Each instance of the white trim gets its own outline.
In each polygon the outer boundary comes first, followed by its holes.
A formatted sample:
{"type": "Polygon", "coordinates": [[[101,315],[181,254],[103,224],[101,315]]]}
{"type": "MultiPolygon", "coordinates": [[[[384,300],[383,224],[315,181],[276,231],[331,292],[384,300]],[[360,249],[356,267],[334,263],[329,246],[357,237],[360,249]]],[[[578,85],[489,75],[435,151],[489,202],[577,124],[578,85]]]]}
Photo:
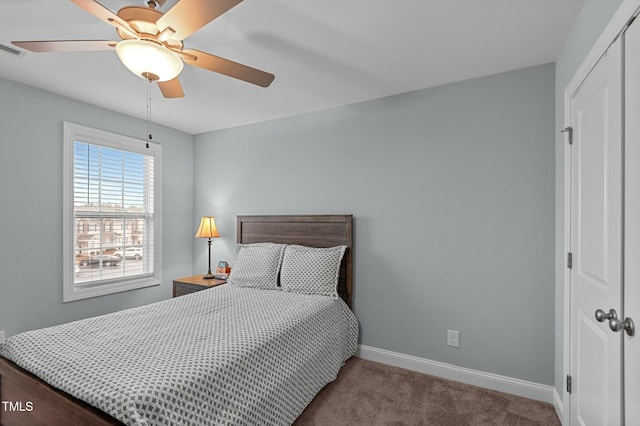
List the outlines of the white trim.
{"type": "Polygon", "coordinates": [[[359,345],[356,356],[361,358],[447,379],[532,399],[548,403],[553,403],[553,387],[523,380],[475,370],[390,351],[364,345],[359,345]]]}
{"type": "MultiPolygon", "coordinates": [[[[589,73],[629,21],[640,9],[640,0],[624,0],[595,43],[565,88],[563,95],[564,127],[571,126],[570,100],[589,73]]],[[[570,280],[570,270],[564,267],[563,286],[564,301],[563,306],[563,329],[564,333],[563,350],[563,378],[571,372],[570,353],[570,311],[571,307],[570,280]]],[[[570,157],[570,146],[564,142],[564,247],[560,258],[565,259],[566,253],[571,251],[570,238],[570,174],[571,170],[570,157]]],[[[567,391],[565,386],[563,386],[561,402],[560,395],[554,388],[554,404],[563,425],[571,425],[570,395],[567,391]]]]}
{"type": "Polygon", "coordinates": [[[554,386],[553,391],[553,404],[557,415],[560,420],[561,424],[568,424],[565,422],[564,415],[564,408],[562,400],[559,393],[557,391],[554,386]]]}
{"type": "Polygon", "coordinates": [[[570,81],[565,90],[565,98],[566,100],[567,91],[570,98],[580,86],[590,71],[624,28],[629,20],[637,13],[640,8],[640,0],[624,0],[591,49],[570,81]]]}
{"type": "MultiPolygon", "coordinates": [[[[563,384],[570,369],[570,323],[571,301],[570,270],[564,263],[563,284],[563,371],[561,375],[563,384]]],[[[570,225],[571,205],[571,150],[567,140],[563,141],[564,149],[564,222],[563,251],[560,258],[566,261],[567,253],[571,251],[570,225]]],[[[562,386],[562,407],[563,417],[560,417],[562,424],[570,425],[570,395],[567,391],[566,386],[562,386]]],[[[565,120],[565,127],[570,126],[570,100],[567,96],[567,91],[565,90],[564,108],[565,120]]]]}

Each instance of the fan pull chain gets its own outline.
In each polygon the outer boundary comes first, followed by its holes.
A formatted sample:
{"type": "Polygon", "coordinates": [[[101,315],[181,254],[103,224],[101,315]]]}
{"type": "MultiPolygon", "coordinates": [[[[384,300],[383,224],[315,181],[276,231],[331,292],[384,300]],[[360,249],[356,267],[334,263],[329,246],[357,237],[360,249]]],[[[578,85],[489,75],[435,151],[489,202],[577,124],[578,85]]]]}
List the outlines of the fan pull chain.
{"type": "Polygon", "coordinates": [[[151,104],[151,100],[150,89],[152,81],[151,77],[148,79],[147,92],[147,130],[148,140],[152,141],[152,135],[150,132],[150,124],[151,104]]]}

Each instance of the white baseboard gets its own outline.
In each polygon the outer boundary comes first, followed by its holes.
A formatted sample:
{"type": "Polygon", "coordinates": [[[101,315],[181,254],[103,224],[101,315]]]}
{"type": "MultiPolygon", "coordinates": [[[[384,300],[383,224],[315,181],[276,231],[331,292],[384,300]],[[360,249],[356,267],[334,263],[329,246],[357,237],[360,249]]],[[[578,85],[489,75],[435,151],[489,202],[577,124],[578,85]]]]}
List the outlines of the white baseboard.
{"type": "Polygon", "coordinates": [[[444,363],[363,345],[359,345],[356,356],[365,359],[426,374],[498,391],[548,403],[555,403],[554,387],[513,378],[456,366],[444,363]]]}
{"type": "Polygon", "coordinates": [[[553,392],[553,404],[556,411],[557,415],[562,425],[564,422],[564,405],[559,393],[557,391],[554,387],[553,392]]]}

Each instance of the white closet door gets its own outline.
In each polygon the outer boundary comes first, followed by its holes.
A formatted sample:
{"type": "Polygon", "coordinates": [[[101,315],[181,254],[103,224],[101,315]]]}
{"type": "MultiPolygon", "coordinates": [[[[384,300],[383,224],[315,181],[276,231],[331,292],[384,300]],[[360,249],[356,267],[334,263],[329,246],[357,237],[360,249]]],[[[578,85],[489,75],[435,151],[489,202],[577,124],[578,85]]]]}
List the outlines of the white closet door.
{"type": "MultiPolygon", "coordinates": [[[[636,321],[636,327],[640,318],[640,21],[631,25],[625,34],[625,193],[625,257],[624,316],[636,321]]],[[[634,337],[624,334],[624,372],[625,414],[626,426],[633,426],[640,425],[640,340],[637,329],[634,337]]]]}
{"type": "Polygon", "coordinates": [[[573,255],[573,267],[570,272],[571,288],[571,374],[573,381],[571,397],[571,425],[612,426],[622,424],[622,334],[614,332],[610,329],[608,320],[597,322],[594,314],[599,309],[607,313],[614,308],[619,314],[622,309],[622,83],[622,42],[618,39],[589,74],[571,101],[571,124],[573,128],[573,143],[571,150],[571,248],[573,255]]]}

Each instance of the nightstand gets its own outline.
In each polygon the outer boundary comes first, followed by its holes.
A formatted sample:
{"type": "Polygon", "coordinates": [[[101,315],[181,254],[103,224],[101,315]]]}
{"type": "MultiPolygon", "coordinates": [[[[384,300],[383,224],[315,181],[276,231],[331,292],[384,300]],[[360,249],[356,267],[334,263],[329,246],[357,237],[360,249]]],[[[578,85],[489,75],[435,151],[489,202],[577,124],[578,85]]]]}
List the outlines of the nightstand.
{"type": "Polygon", "coordinates": [[[220,285],[225,284],[226,280],[210,279],[203,279],[201,275],[196,275],[194,276],[181,278],[173,280],[173,297],[176,297],[196,292],[220,285]]]}

